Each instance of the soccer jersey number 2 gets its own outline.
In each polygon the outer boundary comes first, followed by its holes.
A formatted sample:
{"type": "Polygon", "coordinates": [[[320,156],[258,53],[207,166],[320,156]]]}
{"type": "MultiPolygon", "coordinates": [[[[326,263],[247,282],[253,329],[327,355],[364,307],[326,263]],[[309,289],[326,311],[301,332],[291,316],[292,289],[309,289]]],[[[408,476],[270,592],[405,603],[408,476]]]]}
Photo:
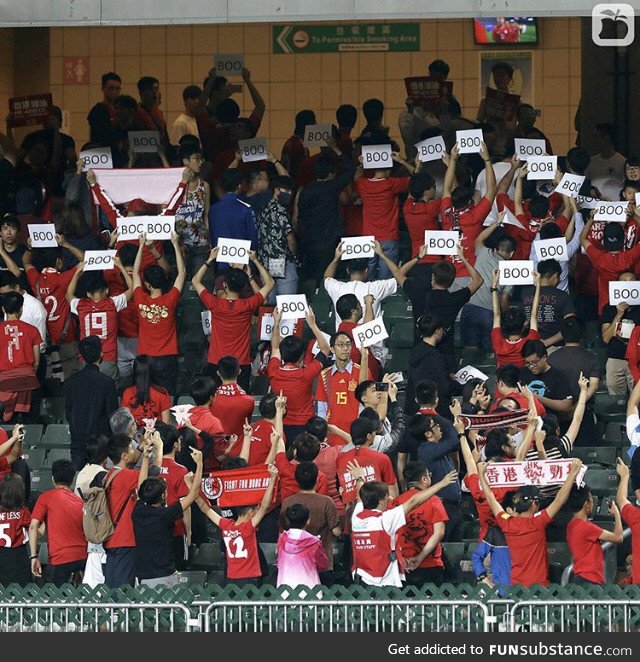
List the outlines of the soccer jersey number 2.
{"type": "Polygon", "coordinates": [[[239,536],[235,538],[229,538],[225,536],[224,541],[226,547],[227,553],[230,558],[248,558],[248,550],[245,548],[243,539],[239,536]]]}
{"type": "Polygon", "coordinates": [[[85,336],[96,335],[100,337],[103,340],[107,338],[107,312],[93,312],[86,315],[84,320],[85,332],[85,336]]]}

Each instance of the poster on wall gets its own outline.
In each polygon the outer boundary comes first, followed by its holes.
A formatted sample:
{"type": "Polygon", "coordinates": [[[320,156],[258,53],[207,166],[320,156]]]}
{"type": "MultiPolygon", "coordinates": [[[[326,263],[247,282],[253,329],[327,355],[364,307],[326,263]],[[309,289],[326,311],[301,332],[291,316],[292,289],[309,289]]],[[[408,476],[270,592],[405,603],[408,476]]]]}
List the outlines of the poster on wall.
{"type": "Polygon", "coordinates": [[[507,62],[514,70],[513,78],[509,86],[508,94],[520,96],[523,103],[533,104],[533,82],[532,59],[532,51],[518,51],[489,51],[480,53],[480,98],[484,98],[487,87],[496,91],[496,86],[491,72],[492,66],[498,62],[507,62]]]}

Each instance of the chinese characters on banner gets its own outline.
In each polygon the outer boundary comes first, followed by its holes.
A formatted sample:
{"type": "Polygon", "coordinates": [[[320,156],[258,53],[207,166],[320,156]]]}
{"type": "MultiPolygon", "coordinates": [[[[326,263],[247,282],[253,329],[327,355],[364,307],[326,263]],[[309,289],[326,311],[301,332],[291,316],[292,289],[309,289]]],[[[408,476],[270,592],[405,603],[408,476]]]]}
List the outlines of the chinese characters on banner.
{"type": "Polygon", "coordinates": [[[20,127],[44,124],[48,115],[49,109],[52,105],[52,94],[45,94],[15,97],[9,99],[9,110],[12,116],[12,126],[16,128],[20,127]]]}
{"type": "Polygon", "coordinates": [[[503,91],[498,90],[487,87],[485,95],[485,111],[488,118],[497,120],[510,121],[514,119],[516,111],[521,99],[520,95],[507,93],[503,91]]]}
{"type": "MultiPolygon", "coordinates": [[[[485,477],[490,487],[521,487],[527,485],[543,486],[564,484],[568,476],[572,459],[562,459],[558,460],[542,460],[518,462],[506,462],[492,463],[487,466],[485,477]]],[[[581,485],[587,469],[584,465],[576,478],[576,484],[581,485]]]]}
{"type": "MultiPolygon", "coordinates": [[[[216,502],[219,507],[224,508],[239,506],[256,505],[260,503],[269,484],[270,476],[267,465],[262,464],[250,467],[233,470],[212,473],[202,478],[202,490],[209,501],[216,502]]],[[[275,488],[272,503],[275,502],[277,492],[275,488]]]]}
{"type": "Polygon", "coordinates": [[[443,99],[450,100],[452,96],[453,85],[453,81],[440,80],[429,77],[409,77],[404,79],[407,93],[407,96],[413,100],[414,104],[436,110],[443,99]]]}

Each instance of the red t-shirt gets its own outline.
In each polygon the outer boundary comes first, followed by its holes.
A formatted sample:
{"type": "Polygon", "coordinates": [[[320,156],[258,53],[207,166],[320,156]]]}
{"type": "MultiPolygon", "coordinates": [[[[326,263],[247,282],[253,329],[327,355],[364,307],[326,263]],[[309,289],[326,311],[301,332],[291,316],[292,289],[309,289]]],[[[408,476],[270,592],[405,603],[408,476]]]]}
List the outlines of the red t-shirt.
{"type": "MultiPolygon", "coordinates": [[[[188,496],[189,490],[183,478],[188,472],[184,466],[176,462],[173,458],[163,457],[160,469],[160,476],[164,479],[167,486],[167,506],[171,506],[182,498],[188,496]]],[[[174,532],[174,536],[181,536],[186,534],[186,527],[183,519],[175,521],[174,532]]]]}
{"type": "Polygon", "coordinates": [[[25,366],[33,366],[35,361],[34,346],[39,346],[43,341],[37,328],[21,320],[11,320],[0,323],[0,370],[4,371],[25,366]]]}
{"type": "MultiPolygon", "coordinates": [[[[208,407],[204,406],[194,406],[189,412],[190,420],[193,425],[198,429],[213,435],[220,435],[220,443],[214,445],[209,455],[203,458],[204,472],[210,472],[220,469],[220,464],[215,458],[216,455],[221,455],[224,451],[226,445],[222,439],[224,432],[222,425],[219,419],[213,415],[208,407]]],[[[203,448],[203,441],[199,438],[199,448],[203,448]]]]}
{"type": "Polygon", "coordinates": [[[267,373],[272,391],[279,394],[282,389],[283,394],[287,399],[286,414],[283,421],[285,425],[305,425],[310,417],[315,415],[313,404],[312,386],[314,380],[324,367],[316,358],[308,365],[302,367],[289,363],[283,363],[280,358],[271,357],[267,366],[267,373]]]}
{"type": "Polygon", "coordinates": [[[398,194],[407,190],[410,179],[406,177],[398,178],[370,178],[360,177],[353,182],[355,191],[362,201],[363,213],[363,235],[374,235],[377,241],[394,241],[399,239],[399,207],[398,194]]]}
{"type": "Polygon", "coordinates": [[[162,413],[171,407],[171,399],[166,390],[152,385],[149,390],[149,399],[138,406],[134,406],[137,395],[137,388],[135,385],[126,388],[122,395],[121,402],[121,406],[128,408],[131,412],[135,419],[137,427],[144,427],[143,418],[155,418],[160,420],[162,413]]]}
{"type": "Polygon", "coordinates": [[[52,565],[62,565],[87,558],[87,541],[84,534],[82,523],[83,502],[81,498],[68,488],[55,488],[41,494],[38,498],[31,518],[46,523],[47,538],[49,553],[52,565]]]}
{"type": "Polygon", "coordinates": [[[73,268],[61,273],[51,268],[46,268],[40,273],[34,268],[30,268],[26,270],[27,280],[32,290],[43,304],[47,312],[47,329],[51,343],[55,345],[72,342],[77,339],[75,326],[70,318],[70,307],[66,297],[67,288],[77,269],[73,268]],[[67,330],[63,340],[62,335],[66,327],[67,330]]]}
{"type": "Polygon", "coordinates": [[[0,511],[0,548],[13,548],[20,547],[28,543],[28,530],[32,516],[29,510],[26,507],[16,511],[0,511]]]}
{"type": "Polygon", "coordinates": [[[135,538],[132,519],[132,514],[136,503],[136,499],[139,471],[134,469],[126,468],[122,469],[110,469],[105,482],[111,477],[111,473],[115,470],[119,473],[112,481],[107,490],[107,496],[109,511],[114,522],[121,513],[113,534],[104,545],[105,548],[135,547],[135,538]]]}
{"type": "Polygon", "coordinates": [[[574,561],[574,566],[573,570],[575,575],[592,582],[601,584],[605,583],[604,566],[604,556],[599,538],[602,533],[603,529],[592,522],[573,517],[566,528],[567,542],[574,561]]]}
{"type": "Polygon", "coordinates": [[[526,587],[535,584],[547,586],[549,582],[547,549],[545,529],[552,521],[545,508],[533,517],[512,516],[503,511],[497,518],[497,522],[504,533],[507,541],[511,558],[511,579],[512,585],[519,584],[526,587]]]}
{"type": "Polygon", "coordinates": [[[296,134],[289,137],[283,146],[280,159],[286,164],[290,176],[295,179],[302,163],[309,155],[309,150],[305,148],[303,142],[296,134]]]}
{"type": "MultiPolygon", "coordinates": [[[[478,540],[482,541],[488,530],[489,526],[496,525],[496,520],[483,492],[480,487],[478,474],[468,474],[464,477],[463,481],[469,490],[474,500],[478,514],[480,525],[480,530],[478,540]]],[[[497,501],[501,503],[507,493],[515,490],[507,488],[492,488],[492,491],[497,501]]]]}
{"type": "Polygon", "coordinates": [[[250,349],[251,321],[255,311],[264,303],[264,297],[259,292],[245,299],[228,300],[214,295],[206,289],[199,294],[202,302],[211,312],[211,332],[208,356],[208,362],[216,365],[223,356],[235,356],[241,365],[251,364],[250,349]]]}
{"type": "MultiPolygon", "coordinates": [[[[360,351],[353,339],[353,329],[357,327],[357,323],[346,321],[342,321],[338,327],[338,331],[343,331],[349,334],[352,341],[352,347],[350,357],[353,362],[359,366],[361,365],[361,360],[362,356],[360,351]]],[[[370,374],[367,378],[375,381],[377,380],[381,366],[375,357],[373,352],[369,351],[368,356],[368,369],[370,374]]]]}
{"type": "Polygon", "coordinates": [[[636,263],[640,257],[640,244],[637,244],[634,248],[616,253],[612,253],[603,249],[600,249],[591,244],[587,246],[586,253],[598,275],[598,307],[599,315],[602,315],[603,307],[609,303],[609,289],[608,282],[617,280],[621,273],[632,268],[636,263]]]}
{"type": "MultiPolygon", "coordinates": [[[[139,320],[135,303],[131,299],[125,308],[118,312],[118,337],[127,338],[137,338],[139,333],[139,320]]],[[[109,288],[110,295],[113,296],[126,292],[128,288],[120,271],[116,269],[104,271],[104,276],[109,288]]]]}
{"type": "Polygon", "coordinates": [[[152,356],[166,356],[178,354],[178,349],[175,314],[180,298],[180,291],[174,287],[167,293],[153,299],[142,287],[137,287],[134,291],[133,300],[137,308],[140,321],[139,334],[138,354],[146,354],[152,356]]]}
{"type": "MultiPolygon", "coordinates": [[[[315,399],[320,402],[326,402],[328,406],[326,419],[329,423],[338,427],[345,432],[349,432],[351,424],[358,416],[360,404],[355,396],[355,390],[358,384],[360,366],[353,363],[343,371],[334,371],[334,366],[327,367],[321,371],[316,388],[315,399]]],[[[331,445],[345,445],[340,437],[330,440],[331,445]]]]}
{"type": "MultiPolygon", "coordinates": [[[[440,200],[436,199],[427,202],[414,200],[411,196],[405,202],[403,208],[404,219],[411,238],[412,246],[412,257],[417,257],[420,247],[424,245],[424,232],[427,230],[439,230],[438,215],[440,208],[440,200]]],[[[417,264],[435,263],[441,260],[443,256],[433,255],[425,255],[417,264]]]]}
{"type": "Polygon", "coordinates": [[[225,434],[237,435],[238,441],[231,451],[231,456],[238,456],[241,450],[243,435],[243,426],[246,420],[251,422],[255,402],[238,384],[227,384],[220,386],[217,390],[213,401],[210,407],[212,414],[219,419],[225,434]]]}
{"type": "Polygon", "coordinates": [[[527,341],[532,340],[541,340],[538,331],[532,330],[524,337],[515,340],[510,340],[504,337],[500,328],[495,326],[491,332],[492,347],[496,355],[497,368],[509,363],[514,364],[519,367],[524,367],[525,360],[521,353],[522,348],[527,341]]]}
{"type": "Polygon", "coordinates": [[[341,453],[337,459],[336,465],[339,483],[342,488],[342,499],[345,504],[355,501],[357,497],[355,481],[347,468],[347,464],[355,460],[365,470],[365,482],[381,481],[389,485],[397,484],[396,478],[390,458],[384,454],[363,446],[359,446],[346,452],[341,453]]]}
{"type": "Polygon", "coordinates": [[[108,362],[117,362],[118,312],[127,307],[126,295],[120,294],[114,297],[108,297],[98,302],[85,298],[79,299],[75,298],[71,302],[71,311],[78,315],[81,339],[91,335],[96,335],[102,340],[103,361],[108,362]]]}
{"type": "Polygon", "coordinates": [[[273,423],[265,419],[261,419],[253,424],[253,432],[249,455],[248,465],[251,466],[264,463],[271,449],[271,434],[275,428],[273,423]]]}
{"type": "MultiPolygon", "coordinates": [[[[491,209],[491,204],[487,198],[483,197],[477,204],[455,210],[452,205],[451,197],[442,197],[440,206],[442,225],[444,230],[456,230],[460,231],[461,244],[464,250],[464,255],[471,265],[475,264],[476,257],[475,250],[475,240],[481,232],[483,223],[491,209]]],[[[465,277],[469,276],[467,269],[458,256],[452,256],[451,260],[456,269],[456,277],[465,277]]]]}
{"type": "MultiPolygon", "coordinates": [[[[407,524],[398,531],[397,548],[401,553],[403,559],[413,558],[421,552],[434,531],[434,524],[448,521],[448,516],[440,498],[433,496],[425,503],[411,511],[406,517],[407,524]]],[[[442,546],[439,542],[434,551],[423,560],[418,567],[422,568],[439,567],[445,567],[442,558],[442,546]]],[[[413,496],[420,493],[418,489],[410,489],[400,495],[389,504],[389,509],[403,504],[413,496]]]]}
{"type": "Polygon", "coordinates": [[[326,443],[321,443],[320,451],[314,462],[318,468],[327,478],[327,492],[334,502],[340,515],[344,512],[344,505],[342,501],[338,490],[337,473],[337,460],[341,453],[343,444],[341,445],[332,446],[326,443]]]}
{"type": "Polygon", "coordinates": [[[631,527],[632,559],[632,572],[633,584],[640,584],[640,508],[634,506],[630,503],[626,503],[621,512],[622,520],[631,527]]]}
{"type": "MultiPolygon", "coordinates": [[[[300,488],[295,478],[295,472],[297,465],[297,461],[289,461],[284,451],[276,454],[274,461],[279,473],[280,498],[282,502],[287,498],[299,492],[300,488]]],[[[319,470],[316,488],[316,493],[328,496],[327,481],[326,475],[319,470]]]]}
{"type": "Polygon", "coordinates": [[[222,518],[219,523],[226,549],[227,567],[227,579],[249,579],[261,577],[262,573],[259,560],[256,530],[250,519],[237,525],[232,519],[222,518]]]}

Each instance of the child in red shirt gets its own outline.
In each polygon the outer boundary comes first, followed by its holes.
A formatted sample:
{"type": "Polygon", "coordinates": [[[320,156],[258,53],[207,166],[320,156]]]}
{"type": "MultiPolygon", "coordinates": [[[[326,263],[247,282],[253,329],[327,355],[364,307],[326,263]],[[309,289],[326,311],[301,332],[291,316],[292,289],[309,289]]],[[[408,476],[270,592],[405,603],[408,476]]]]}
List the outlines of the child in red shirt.
{"type": "Polygon", "coordinates": [[[0,537],[0,583],[4,586],[14,583],[25,586],[32,581],[28,549],[29,536],[28,531],[31,518],[31,514],[26,506],[24,483],[19,475],[9,473],[0,480],[0,525],[2,533],[0,537]]]}

